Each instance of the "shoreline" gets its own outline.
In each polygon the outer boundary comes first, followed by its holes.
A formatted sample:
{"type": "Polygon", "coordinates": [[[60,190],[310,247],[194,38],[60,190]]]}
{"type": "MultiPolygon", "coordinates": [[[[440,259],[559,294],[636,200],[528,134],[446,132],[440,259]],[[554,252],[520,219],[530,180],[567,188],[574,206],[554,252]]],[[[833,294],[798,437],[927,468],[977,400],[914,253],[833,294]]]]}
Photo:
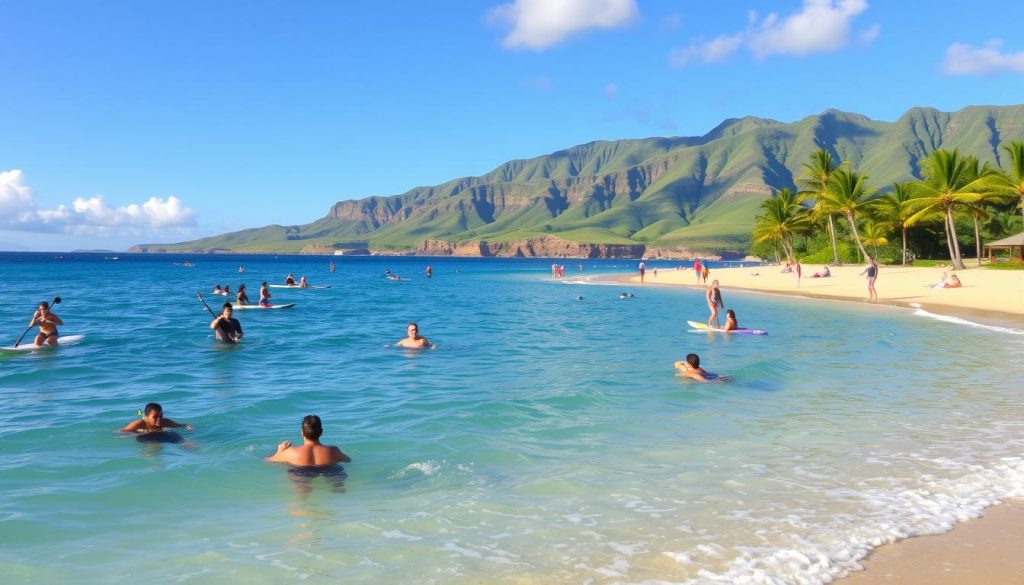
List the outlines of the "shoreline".
{"type": "MultiPolygon", "coordinates": [[[[833,267],[831,278],[809,278],[821,265],[810,265],[803,268],[804,275],[798,287],[795,274],[781,273],[778,266],[716,268],[712,270],[707,282],[718,280],[724,292],[730,289],[788,296],[883,305],[923,310],[942,315],[986,320],[986,324],[1024,326],[1024,271],[995,271],[973,267],[957,272],[964,284],[962,288],[953,289],[931,288],[948,269],[929,267],[881,266],[876,287],[879,299],[874,303],[868,303],[865,277],[858,275],[863,269],[862,265],[833,267]]],[[[596,276],[593,280],[643,286],[674,286],[706,291],[707,285],[695,283],[693,270],[658,270],[657,278],[650,269],[642,285],[638,274],[596,276]]]]}

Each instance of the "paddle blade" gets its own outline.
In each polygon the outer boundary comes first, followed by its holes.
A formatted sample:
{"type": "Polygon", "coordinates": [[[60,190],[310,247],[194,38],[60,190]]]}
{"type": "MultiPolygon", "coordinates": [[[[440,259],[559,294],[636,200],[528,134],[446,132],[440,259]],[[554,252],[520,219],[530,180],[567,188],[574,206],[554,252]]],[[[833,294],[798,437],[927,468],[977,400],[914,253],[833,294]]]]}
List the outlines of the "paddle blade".
{"type": "Polygon", "coordinates": [[[61,297],[57,296],[57,298],[56,296],[51,304],[51,305],[55,305],[61,303],[62,300],[61,297]]]}

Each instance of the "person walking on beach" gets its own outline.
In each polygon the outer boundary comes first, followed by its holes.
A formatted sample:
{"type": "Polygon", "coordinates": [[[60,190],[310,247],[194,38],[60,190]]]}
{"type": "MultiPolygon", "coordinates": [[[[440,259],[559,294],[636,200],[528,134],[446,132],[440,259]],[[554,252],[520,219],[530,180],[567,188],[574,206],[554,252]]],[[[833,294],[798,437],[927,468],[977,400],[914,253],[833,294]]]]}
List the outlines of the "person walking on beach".
{"type": "Polygon", "coordinates": [[[252,303],[247,295],[246,287],[244,283],[240,283],[236,296],[236,303],[240,305],[247,305],[252,303]]]}
{"type": "Polygon", "coordinates": [[[131,422],[119,430],[119,432],[134,433],[160,432],[167,428],[183,428],[186,430],[193,430],[192,426],[185,423],[180,423],[168,418],[164,418],[162,407],[159,403],[149,403],[143,408],[142,417],[131,422]]]}
{"type": "Polygon", "coordinates": [[[410,322],[407,326],[407,337],[402,339],[395,343],[396,348],[397,347],[416,349],[432,348],[434,347],[427,338],[419,336],[418,324],[414,322],[410,322]]]}
{"type": "Polygon", "coordinates": [[[643,259],[642,258],[638,266],[640,278],[641,285],[642,284],[644,283],[645,267],[645,263],[643,259]]]}
{"type": "Polygon", "coordinates": [[[337,446],[323,445],[320,441],[323,431],[321,419],[316,415],[308,415],[302,419],[301,430],[303,442],[302,446],[292,446],[289,440],[282,441],[274,454],[264,459],[269,462],[280,462],[300,467],[324,467],[351,462],[351,458],[337,446]]]}
{"type": "Polygon", "coordinates": [[[802,268],[800,263],[798,259],[795,259],[794,270],[796,275],[797,283],[798,288],[800,285],[802,274],[802,268]]]}
{"type": "Polygon", "coordinates": [[[878,266],[873,257],[867,256],[868,263],[864,271],[860,273],[861,275],[866,274],[867,280],[867,284],[869,295],[868,302],[876,302],[878,299],[877,293],[875,289],[875,284],[878,273],[878,266]]]}
{"type": "MultiPolygon", "coordinates": [[[[701,262],[699,258],[694,261],[693,269],[695,273],[697,283],[699,284],[701,283],[701,279],[703,275],[703,267],[701,262]]],[[[704,276],[704,280],[706,284],[706,276],[704,276]]]]}
{"type": "Polygon", "coordinates": [[[718,280],[713,280],[711,285],[706,292],[706,299],[711,313],[707,323],[711,328],[713,320],[716,328],[720,327],[718,316],[718,311],[719,307],[724,308],[724,304],[719,286],[718,280]]]}
{"type": "Polygon", "coordinates": [[[233,308],[231,302],[225,302],[222,308],[222,314],[214,319],[210,324],[210,328],[215,330],[216,338],[220,341],[230,343],[238,343],[244,335],[239,321],[233,317],[233,308]]]}
{"type": "Polygon", "coordinates": [[[729,380],[729,377],[724,375],[721,376],[707,371],[700,366],[700,358],[696,353],[691,353],[686,356],[686,361],[676,361],[673,366],[681,372],[674,374],[679,377],[690,378],[701,382],[714,381],[724,381],[729,380]]]}
{"type": "Polygon", "coordinates": [[[707,265],[703,264],[701,268],[701,277],[703,281],[704,284],[706,284],[710,273],[710,271],[707,265]]]}
{"type": "Polygon", "coordinates": [[[258,304],[262,306],[271,306],[272,302],[270,300],[271,296],[268,285],[266,281],[264,281],[261,286],[259,294],[259,299],[258,304]]]}
{"type": "Polygon", "coordinates": [[[63,325],[61,318],[54,313],[50,312],[50,308],[49,303],[44,301],[39,303],[38,309],[34,313],[28,327],[31,328],[37,325],[39,326],[39,331],[34,340],[35,346],[41,346],[45,343],[49,343],[52,346],[57,346],[59,335],[56,325],[63,325]]]}

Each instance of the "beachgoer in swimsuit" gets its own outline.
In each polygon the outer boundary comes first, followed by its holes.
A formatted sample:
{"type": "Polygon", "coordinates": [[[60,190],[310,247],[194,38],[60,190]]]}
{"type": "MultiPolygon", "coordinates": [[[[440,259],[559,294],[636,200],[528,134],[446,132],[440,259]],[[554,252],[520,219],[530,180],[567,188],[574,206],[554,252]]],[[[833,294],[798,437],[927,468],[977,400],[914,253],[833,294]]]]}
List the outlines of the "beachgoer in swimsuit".
{"type": "Polygon", "coordinates": [[[150,403],[145,406],[142,418],[133,421],[118,431],[121,432],[139,433],[154,432],[160,432],[167,428],[183,428],[187,430],[192,430],[193,426],[183,423],[179,423],[170,419],[163,417],[163,411],[161,405],[157,403],[150,403]]]}
{"type": "Polygon", "coordinates": [[[309,288],[309,285],[305,276],[304,275],[300,277],[299,286],[302,288],[309,288]]]}
{"type": "Polygon", "coordinates": [[[236,295],[236,304],[241,305],[247,305],[251,303],[250,299],[248,298],[246,288],[244,283],[239,285],[238,291],[236,295]]]}
{"type": "Polygon", "coordinates": [[[427,278],[432,278],[432,267],[428,264],[426,267],[425,271],[427,278]]]}
{"type": "Polygon", "coordinates": [[[706,264],[703,264],[701,270],[701,277],[703,281],[704,284],[706,284],[710,273],[710,271],[706,264]]]}
{"type": "Polygon", "coordinates": [[[302,420],[301,430],[303,441],[302,446],[292,446],[289,440],[282,441],[278,446],[276,453],[264,459],[269,462],[280,462],[301,467],[322,467],[351,462],[351,458],[336,446],[323,445],[319,442],[323,432],[321,419],[315,415],[308,415],[302,420]]]}
{"type": "Polygon", "coordinates": [[[961,288],[962,284],[959,278],[955,274],[951,274],[943,281],[943,288],[961,288]]]}
{"type": "Polygon", "coordinates": [[[50,311],[49,303],[44,301],[40,303],[28,326],[30,328],[39,325],[39,331],[34,340],[35,346],[41,346],[44,342],[54,346],[58,345],[59,332],[56,326],[64,324],[60,317],[50,311]]]}
{"type": "Polygon", "coordinates": [[[394,345],[397,347],[412,348],[416,349],[429,348],[433,348],[433,346],[428,339],[419,335],[418,325],[414,322],[410,322],[407,326],[407,337],[400,340],[394,345]]]}
{"type": "Polygon", "coordinates": [[[711,373],[700,367],[700,358],[696,353],[691,353],[686,356],[686,361],[676,361],[673,366],[681,372],[674,374],[679,377],[688,378],[703,382],[712,381],[725,381],[730,378],[727,376],[721,376],[711,373]]]}
{"type": "Polygon", "coordinates": [[[296,284],[295,278],[294,277],[292,273],[290,273],[286,276],[284,284],[291,286],[296,284]]]}
{"type": "Polygon", "coordinates": [[[222,308],[222,314],[211,321],[210,328],[214,330],[217,340],[230,343],[236,343],[241,340],[244,335],[239,321],[233,317],[233,308],[231,302],[225,302],[222,308]]]}
{"type": "Polygon", "coordinates": [[[268,285],[266,281],[264,281],[261,286],[258,303],[262,306],[271,306],[271,294],[268,285]]]}
{"type": "Polygon", "coordinates": [[[724,304],[719,286],[719,280],[713,280],[711,286],[707,289],[706,298],[711,313],[707,323],[710,328],[713,320],[716,328],[720,326],[718,318],[718,308],[720,307],[724,308],[724,304]]]}
{"type": "Polygon", "coordinates": [[[875,284],[878,273],[878,266],[873,257],[867,255],[868,265],[860,274],[866,274],[869,294],[869,301],[877,301],[878,299],[877,293],[875,289],[875,284]]]}
{"type": "Polygon", "coordinates": [[[641,285],[642,284],[644,283],[645,268],[645,264],[643,260],[641,260],[638,267],[639,271],[641,285]]]}
{"type": "Polygon", "coordinates": [[[702,278],[703,272],[703,268],[700,259],[696,259],[694,262],[693,269],[695,271],[697,283],[700,283],[702,278]]]}
{"type": "Polygon", "coordinates": [[[820,272],[815,272],[812,276],[812,278],[826,278],[831,277],[830,269],[826,264],[820,272]]]}
{"type": "Polygon", "coordinates": [[[796,274],[797,284],[799,288],[801,280],[802,274],[802,268],[800,263],[798,259],[794,262],[794,270],[796,274]]]}
{"type": "Polygon", "coordinates": [[[731,310],[726,310],[726,323],[724,327],[724,331],[730,331],[738,329],[738,323],[734,311],[730,309],[731,310]]]}

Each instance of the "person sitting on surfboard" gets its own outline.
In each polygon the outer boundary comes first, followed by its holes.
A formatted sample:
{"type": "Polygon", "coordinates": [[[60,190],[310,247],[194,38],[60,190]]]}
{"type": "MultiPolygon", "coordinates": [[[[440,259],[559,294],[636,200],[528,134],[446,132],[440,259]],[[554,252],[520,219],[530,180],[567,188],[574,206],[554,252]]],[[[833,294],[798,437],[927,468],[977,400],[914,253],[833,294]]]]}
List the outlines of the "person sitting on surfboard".
{"type": "Polygon", "coordinates": [[[251,304],[251,302],[247,295],[245,284],[242,282],[239,286],[236,296],[236,304],[242,305],[246,305],[251,304]]]}
{"type": "Polygon", "coordinates": [[[302,288],[309,288],[309,284],[307,280],[305,275],[304,275],[300,277],[299,286],[302,288]]]}
{"type": "Polygon", "coordinates": [[[222,309],[222,314],[214,319],[210,324],[210,328],[215,330],[216,338],[220,341],[231,343],[235,343],[241,340],[243,336],[243,332],[239,321],[233,317],[233,305],[229,302],[225,302],[222,309]]]}
{"type": "Polygon", "coordinates": [[[39,307],[33,316],[28,327],[39,326],[39,332],[35,338],[34,343],[37,346],[41,346],[45,342],[57,347],[59,334],[56,325],[63,325],[61,318],[54,313],[50,312],[48,302],[40,302],[39,307]]]}
{"type": "Polygon", "coordinates": [[[142,418],[133,421],[119,430],[119,432],[134,433],[160,432],[167,428],[183,428],[187,430],[192,430],[193,426],[183,423],[179,423],[163,416],[162,406],[157,403],[148,403],[144,409],[142,418]]]}
{"type": "Polygon", "coordinates": [[[734,310],[726,310],[726,322],[723,331],[729,331],[739,329],[734,310]]]}
{"type": "Polygon", "coordinates": [[[700,367],[700,359],[697,354],[691,353],[686,356],[686,361],[676,361],[673,366],[681,372],[674,374],[679,377],[690,378],[702,382],[718,380],[724,381],[729,379],[728,376],[721,376],[711,373],[700,367]]]}
{"type": "Polygon", "coordinates": [[[407,327],[407,337],[400,340],[395,344],[396,347],[413,348],[415,349],[430,348],[434,347],[427,338],[419,336],[418,330],[418,325],[414,322],[410,322],[407,327]]]}
{"type": "Polygon", "coordinates": [[[276,453],[264,459],[269,462],[280,462],[301,467],[325,467],[338,464],[351,462],[351,458],[336,446],[322,445],[319,440],[323,432],[321,419],[315,415],[308,415],[302,420],[301,429],[303,441],[302,446],[292,446],[289,440],[284,440],[278,445],[276,453]]]}
{"type": "Polygon", "coordinates": [[[287,285],[291,286],[296,284],[295,278],[294,277],[292,273],[290,273],[286,276],[285,281],[285,285],[287,285]]]}
{"type": "Polygon", "coordinates": [[[262,306],[269,306],[272,304],[270,300],[271,295],[266,281],[264,281],[261,286],[258,304],[262,306]]]}

